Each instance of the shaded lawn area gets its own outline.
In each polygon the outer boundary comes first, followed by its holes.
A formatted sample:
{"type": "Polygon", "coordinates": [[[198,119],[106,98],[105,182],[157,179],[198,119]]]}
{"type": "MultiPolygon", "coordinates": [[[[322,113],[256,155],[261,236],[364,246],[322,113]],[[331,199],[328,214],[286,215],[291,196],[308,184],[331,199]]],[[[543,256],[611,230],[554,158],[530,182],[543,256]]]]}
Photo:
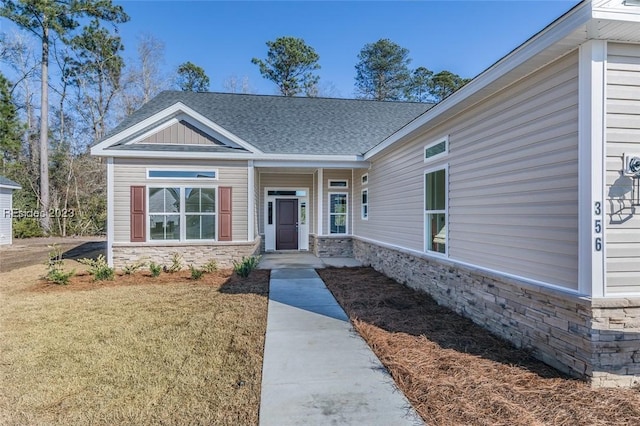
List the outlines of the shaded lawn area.
{"type": "MultiPolygon", "coordinates": [[[[207,274],[199,281],[189,280],[189,271],[163,275],[154,279],[143,274],[121,277],[112,282],[94,283],[86,276],[75,278],[69,286],[46,284],[37,279],[45,273],[45,266],[33,266],[0,274],[0,425],[42,424],[93,424],[97,425],[194,424],[250,425],[258,423],[262,362],[267,309],[268,271],[254,271],[247,280],[240,279],[228,270],[207,274]]],[[[75,268],[83,267],[73,261],[66,261],[75,268]]]]}
{"type": "Polygon", "coordinates": [[[436,425],[640,425],[640,389],[591,389],[587,383],[569,378],[548,366],[534,359],[525,351],[516,348],[448,309],[440,306],[430,297],[400,284],[369,268],[318,269],[320,276],[345,310],[356,328],[390,372],[398,386],[427,423],[436,425]]]}

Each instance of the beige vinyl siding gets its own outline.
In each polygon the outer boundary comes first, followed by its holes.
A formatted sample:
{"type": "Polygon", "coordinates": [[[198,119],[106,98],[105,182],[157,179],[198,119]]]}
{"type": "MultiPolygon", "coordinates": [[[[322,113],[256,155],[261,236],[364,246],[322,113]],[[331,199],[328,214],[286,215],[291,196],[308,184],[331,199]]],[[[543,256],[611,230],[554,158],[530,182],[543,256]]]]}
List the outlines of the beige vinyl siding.
{"type": "Polygon", "coordinates": [[[330,235],[330,216],[329,193],[347,193],[348,210],[347,215],[347,233],[351,235],[352,231],[353,202],[352,191],[353,184],[352,179],[352,169],[323,169],[323,232],[324,235],[330,235]],[[347,188],[329,188],[329,180],[347,180],[347,188]]]}
{"type": "Polygon", "coordinates": [[[605,241],[606,247],[607,292],[610,294],[640,292],[640,207],[632,208],[632,197],[633,179],[628,176],[622,176],[624,154],[640,154],[640,45],[608,44],[607,76],[607,112],[606,179],[607,217],[605,241]]]}
{"type": "Polygon", "coordinates": [[[448,231],[448,255],[452,259],[530,279],[574,289],[578,286],[578,248],[577,239],[578,217],[578,54],[574,52],[539,70],[448,121],[426,129],[426,133],[411,141],[396,145],[373,158],[373,165],[368,172],[372,214],[368,220],[358,223],[358,235],[368,238],[420,251],[424,251],[424,172],[449,164],[448,231]],[[449,155],[424,163],[424,147],[449,134],[449,155]]]}
{"type": "Polygon", "coordinates": [[[248,203],[246,162],[236,161],[237,162],[163,159],[127,159],[115,158],[114,167],[114,242],[130,242],[130,186],[139,185],[181,185],[185,186],[201,184],[219,186],[231,186],[233,190],[232,207],[233,211],[232,230],[234,241],[247,241],[247,208],[248,203]],[[166,179],[146,179],[147,168],[162,167],[174,169],[218,169],[218,180],[205,182],[196,180],[166,179]]]}
{"type": "MultiPolygon", "coordinates": [[[[289,174],[280,172],[278,173],[264,172],[260,172],[260,184],[259,195],[260,199],[259,208],[259,232],[264,235],[264,218],[265,188],[278,188],[282,189],[291,188],[308,188],[308,203],[307,212],[315,210],[316,201],[315,196],[316,192],[313,186],[314,181],[311,169],[308,174],[294,173],[289,174]]],[[[309,223],[309,233],[314,227],[313,223],[309,223]]],[[[315,222],[315,217],[311,214],[310,218],[315,222]]]]}
{"type": "Polygon", "coordinates": [[[372,165],[368,171],[368,186],[370,194],[370,218],[366,221],[360,220],[358,215],[356,229],[359,236],[418,251],[423,251],[424,246],[423,227],[424,203],[423,174],[425,167],[422,157],[423,151],[423,139],[402,144],[397,144],[374,159],[372,165]]]}
{"type": "Polygon", "coordinates": [[[184,121],[181,121],[150,135],[137,143],[148,144],[176,144],[199,145],[204,145],[221,144],[217,141],[198,129],[184,121]]]}

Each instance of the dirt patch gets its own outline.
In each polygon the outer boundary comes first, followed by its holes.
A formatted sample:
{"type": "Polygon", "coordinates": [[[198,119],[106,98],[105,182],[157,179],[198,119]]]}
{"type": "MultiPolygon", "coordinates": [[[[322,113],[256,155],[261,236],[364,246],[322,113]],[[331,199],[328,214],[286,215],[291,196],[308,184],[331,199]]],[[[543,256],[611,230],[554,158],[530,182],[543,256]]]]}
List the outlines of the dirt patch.
{"type": "Polygon", "coordinates": [[[93,237],[53,237],[21,239],[14,239],[12,245],[0,246],[0,273],[38,264],[44,264],[47,260],[51,245],[55,244],[60,247],[64,254],[64,259],[78,259],[86,257],[95,257],[100,254],[106,255],[106,240],[102,237],[91,236],[93,237]]]}
{"type": "Polygon", "coordinates": [[[369,268],[319,269],[319,274],[350,317],[355,327],[389,370],[397,384],[427,424],[451,425],[640,425],[640,392],[636,389],[591,389],[587,383],[570,378],[530,356],[528,352],[514,348],[511,344],[492,335],[482,328],[437,303],[427,295],[404,286],[369,268]]]}

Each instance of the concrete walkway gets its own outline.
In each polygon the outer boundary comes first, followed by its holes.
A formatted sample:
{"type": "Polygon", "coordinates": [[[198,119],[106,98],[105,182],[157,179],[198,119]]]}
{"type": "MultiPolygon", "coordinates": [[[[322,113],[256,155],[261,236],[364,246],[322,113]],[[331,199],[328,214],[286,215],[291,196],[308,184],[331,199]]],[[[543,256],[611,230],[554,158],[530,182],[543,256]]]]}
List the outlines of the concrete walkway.
{"type": "Polygon", "coordinates": [[[423,424],[404,396],[395,386],[392,379],[367,345],[353,329],[345,314],[314,269],[299,268],[295,269],[273,269],[271,274],[260,411],[260,425],[370,425],[419,425],[423,424]]]}

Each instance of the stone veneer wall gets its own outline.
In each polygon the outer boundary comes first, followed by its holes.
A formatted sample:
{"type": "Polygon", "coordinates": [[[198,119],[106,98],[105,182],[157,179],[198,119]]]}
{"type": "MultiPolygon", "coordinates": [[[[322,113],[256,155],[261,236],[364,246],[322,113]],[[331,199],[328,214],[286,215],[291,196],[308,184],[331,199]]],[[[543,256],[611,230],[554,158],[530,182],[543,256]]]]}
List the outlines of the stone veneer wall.
{"type": "Polygon", "coordinates": [[[314,241],[310,244],[310,248],[317,257],[353,257],[353,240],[351,236],[311,236],[314,241]]]}
{"type": "Polygon", "coordinates": [[[592,305],[592,322],[593,362],[598,368],[594,368],[592,379],[593,386],[619,386],[630,387],[640,383],[640,298],[608,298],[606,299],[594,299],[592,305]]]}
{"type": "Polygon", "coordinates": [[[168,243],[163,245],[153,244],[113,244],[113,261],[115,269],[120,269],[126,264],[130,264],[140,260],[153,261],[160,264],[170,264],[172,253],[177,252],[183,256],[184,264],[188,265],[192,264],[197,267],[204,265],[212,259],[216,259],[220,267],[224,268],[233,267],[233,260],[241,260],[243,256],[250,256],[260,254],[261,250],[261,239],[259,238],[252,242],[244,243],[225,243],[227,242],[188,244],[168,243]]]}
{"type": "Polygon", "coordinates": [[[640,300],[603,300],[595,301],[566,292],[538,286],[485,271],[471,268],[443,259],[435,259],[354,239],[353,250],[356,259],[405,285],[427,292],[439,303],[448,307],[517,346],[530,349],[534,356],[557,369],[578,377],[590,378],[593,386],[630,386],[638,381],[640,372],[640,300]]]}

